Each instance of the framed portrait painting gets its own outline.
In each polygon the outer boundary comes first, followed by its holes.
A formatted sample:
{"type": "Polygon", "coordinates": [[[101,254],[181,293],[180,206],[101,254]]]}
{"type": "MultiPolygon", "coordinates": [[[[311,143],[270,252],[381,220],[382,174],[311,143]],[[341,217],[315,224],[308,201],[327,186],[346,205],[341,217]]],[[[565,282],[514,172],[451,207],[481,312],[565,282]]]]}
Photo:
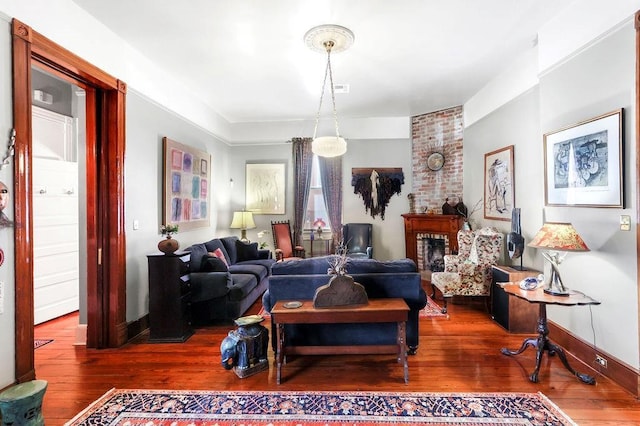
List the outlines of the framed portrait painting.
{"type": "Polygon", "coordinates": [[[259,162],[246,162],[246,210],[258,214],[285,214],[286,166],[286,161],[265,163],[259,162]]]}
{"type": "Polygon", "coordinates": [[[549,206],[602,207],[624,208],[623,167],[622,108],[544,135],[545,199],[545,204],[549,206]]]}
{"type": "Polygon", "coordinates": [[[211,156],[207,153],[193,148],[164,137],[163,142],[163,224],[178,224],[180,230],[187,230],[199,227],[210,226],[210,202],[211,156]]]}
{"type": "Polygon", "coordinates": [[[514,146],[512,145],[485,154],[484,173],[484,218],[498,220],[511,221],[511,211],[515,206],[514,158],[514,146]]]}

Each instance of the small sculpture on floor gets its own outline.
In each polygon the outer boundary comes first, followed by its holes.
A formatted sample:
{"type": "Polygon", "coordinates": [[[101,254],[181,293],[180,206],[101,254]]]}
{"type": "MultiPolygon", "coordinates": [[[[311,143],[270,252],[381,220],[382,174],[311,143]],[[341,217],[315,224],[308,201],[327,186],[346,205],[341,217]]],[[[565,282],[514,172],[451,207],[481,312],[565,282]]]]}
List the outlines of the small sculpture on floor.
{"type": "Polygon", "coordinates": [[[267,352],[269,338],[267,329],[259,323],[265,319],[261,316],[257,315],[251,315],[234,320],[239,329],[230,331],[221,344],[220,348],[222,361],[222,365],[226,370],[233,369],[238,377],[243,378],[268,369],[267,352]]]}

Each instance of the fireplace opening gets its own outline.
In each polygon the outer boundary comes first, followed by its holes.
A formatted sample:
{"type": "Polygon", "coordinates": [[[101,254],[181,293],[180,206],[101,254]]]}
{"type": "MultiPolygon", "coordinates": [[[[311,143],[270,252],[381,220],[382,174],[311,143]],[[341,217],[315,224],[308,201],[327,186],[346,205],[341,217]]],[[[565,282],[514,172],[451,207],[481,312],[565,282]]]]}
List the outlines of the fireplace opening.
{"type": "Polygon", "coordinates": [[[440,272],[444,271],[444,256],[446,253],[446,242],[444,238],[430,237],[422,238],[423,256],[423,270],[431,272],[440,272]]]}

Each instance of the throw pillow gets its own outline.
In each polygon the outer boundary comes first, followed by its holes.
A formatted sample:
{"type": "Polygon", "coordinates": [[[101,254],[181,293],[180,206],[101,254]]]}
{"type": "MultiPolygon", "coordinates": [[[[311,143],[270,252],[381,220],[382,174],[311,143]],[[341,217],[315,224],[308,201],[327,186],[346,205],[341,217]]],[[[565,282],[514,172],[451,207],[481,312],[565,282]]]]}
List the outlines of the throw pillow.
{"type": "Polygon", "coordinates": [[[224,254],[220,248],[218,248],[211,252],[207,253],[211,256],[219,258],[225,265],[228,269],[228,264],[226,258],[224,254]]]}
{"type": "Polygon", "coordinates": [[[227,272],[228,268],[226,263],[222,257],[222,259],[216,256],[212,256],[208,254],[203,257],[201,264],[201,272],[227,272]]]}
{"type": "Polygon", "coordinates": [[[258,251],[258,243],[245,243],[237,239],[236,243],[237,259],[238,261],[255,260],[259,258],[258,251]]]}

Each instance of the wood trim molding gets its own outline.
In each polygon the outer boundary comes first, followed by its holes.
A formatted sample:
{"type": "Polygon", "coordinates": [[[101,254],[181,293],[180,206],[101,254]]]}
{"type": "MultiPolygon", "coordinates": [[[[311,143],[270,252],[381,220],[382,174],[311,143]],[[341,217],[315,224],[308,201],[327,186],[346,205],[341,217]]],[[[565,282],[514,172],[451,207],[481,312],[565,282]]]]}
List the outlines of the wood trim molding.
{"type": "MultiPolygon", "coordinates": [[[[640,377],[640,373],[621,361],[610,355],[595,348],[587,342],[575,336],[565,329],[552,321],[548,321],[549,335],[555,343],[564,348],[571,362],[579,361],[592,370],[589,374],[595,375],[597,380],[599,375],[606,377],[619,385],[637,397],[639,396],[637,384],[640,377]],[[596,353],[607,360],[607,368],[600,367],[595,361],[596,353]]],[[[575,368],[580,372],[580,367],[575,368]]]]}
{"type": "Polygon", "coordinates": [[[87,211],[88,215],[87,232],[87,348],[119,347],[127,341],[126,308],[126,251],[124,227],[124,169],[126,84],[91,64],[36,32],[26,24],[14,19],[12,25],[14,100],[14,127],[16,131],[14,178],[14,196],[16,303],[15,335],[16,347],[16,379],[20,382],[35,379],[33,343],[33,303],[34,299],[33,278],[32,171],[31,68],[34,64],[70,82],[84,87],[87,93],[87,211]]]}

